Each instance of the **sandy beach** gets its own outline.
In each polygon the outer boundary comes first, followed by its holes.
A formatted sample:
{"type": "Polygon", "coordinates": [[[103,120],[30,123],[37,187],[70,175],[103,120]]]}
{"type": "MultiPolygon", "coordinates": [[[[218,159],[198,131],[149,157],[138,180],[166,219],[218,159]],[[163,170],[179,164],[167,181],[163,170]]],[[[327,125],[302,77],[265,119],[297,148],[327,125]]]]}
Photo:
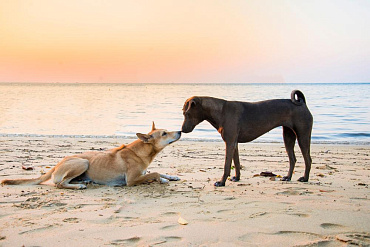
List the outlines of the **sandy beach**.
{"type": "MultiPolygon", "coordinates": [[[[261,172],[271,172],[282,177],[288,172],[288,158],[282,143],[270,144],[240,144],[239,150],[242,167],[242,179],[236,183],[228,181],[225,187],[216,188],[212,185],[223,174],[224,142],[202,142],[178,141],[165,149],[156,158],[148,170],[179,176],[182,180],[168,184],[154,183],[132,187],[112,187],[90,184],[86,190],[72,190],[58,189],[50,183],[34,186],[0,186],[0,246],[226,246],[370,246],[370,166],[370,146],[349,146],[315,144],[311,146],[313,163],[309,183],[302,183],[295,181],[303,174],[304,164],[297,145],[296,150],[298,162],[291,182],[281,182],[280,178],[259,176],[261,172]],[[186,220],[188,224],[180,224],[179,217],[186,220]]],[[[64,156],[91,150],[106,150],[134,140],[81,138],[24,137],[0,137],[0,180],[7,178],[30,178],[38,176],[52,167],[64,156]],[[21,166],[32,166],[34,170],[24,170],[21,166]]]]}

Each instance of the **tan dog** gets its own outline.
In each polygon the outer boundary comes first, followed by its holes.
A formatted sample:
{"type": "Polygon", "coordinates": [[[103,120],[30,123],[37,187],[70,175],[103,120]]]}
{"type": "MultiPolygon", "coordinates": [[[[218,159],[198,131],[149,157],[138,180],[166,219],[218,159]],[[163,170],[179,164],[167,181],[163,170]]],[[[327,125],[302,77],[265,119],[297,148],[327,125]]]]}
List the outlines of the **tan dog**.
{"type": "Polygon", "coordinates": [[[73,184],[69,183],[73,180],[91,181],[96,183],[114,186],[121,185],[133,186],[155,180],[162,183],[166,183],[170,180],[176,181],[180,179],[174,176],[162,175],[156,172],[146,174],[146,170],[156,155],[164,148],[168,145],[178,140],[181,136],[181,131],[168,132],[162,129],[156,129],[153,121],[152,131],[147,134],[136,133],[139,139],[126,146],[124,145],[107,151],[95,152],[88,152],[66,157],[47,173],[35,179],[12,179],[3,180],[1,184],[12,185],[18,185],[22,184],[33,185],[39,184],[48,180],[53,177],[53,181],[58,188],[79,189],[83,189],[87,186],[81,183],[73,184]]]}

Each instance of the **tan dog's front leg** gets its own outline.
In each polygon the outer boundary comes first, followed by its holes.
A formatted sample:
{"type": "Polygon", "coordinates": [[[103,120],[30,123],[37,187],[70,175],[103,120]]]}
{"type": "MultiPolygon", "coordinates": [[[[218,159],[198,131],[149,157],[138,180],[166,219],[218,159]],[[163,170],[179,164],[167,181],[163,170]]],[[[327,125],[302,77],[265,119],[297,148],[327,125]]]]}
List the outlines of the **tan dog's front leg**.
{"type": "Polygon", "coordinates": [[[137,172],[132,172],[129,174],[127,174],[127,186],[132,186],[142,184],[142,183],[146,183],[152,181],[156,181],[161,182],[160,178],[160,174],[156,172],[152,173],[144,174],[144,176],[141,172],[135,171],[137,172]]]}

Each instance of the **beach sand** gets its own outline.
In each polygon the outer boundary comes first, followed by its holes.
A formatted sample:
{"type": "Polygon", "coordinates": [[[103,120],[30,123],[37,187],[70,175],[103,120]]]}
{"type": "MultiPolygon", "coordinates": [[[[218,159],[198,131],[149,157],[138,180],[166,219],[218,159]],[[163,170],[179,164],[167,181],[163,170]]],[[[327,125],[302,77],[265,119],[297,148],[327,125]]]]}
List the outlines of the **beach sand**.
{"type": "MultiPolygon", "coordinates": [[[[309,183],[301,183],[296,181],[304,172],[304,161],[296,145],[297,165],[291,182],[283,182],[278,178],[262,177],[259,173],[268,171],[284,177],[288,170],[288,159],[283,144],[239,144],[239,150],[242,167],[241,181],[235,183],[228,180],[225,187],[216,188],[212,185],[223,175],[224,142],[202,142],[178,141],[165,149],[153,161],[148,170],[179,176],[182,180],[165,184],[154,183],[131,187],[112,187],[90,184],[86,190],[75,190],[57,189],[49,182],[43,185],[29,186],[0,186],[0,246],[226,246],[370,246],[370,156],[370,146],[311,145],[313,163],[309,183]],[[187,225],[179,224],[179,216],[187,221],[187,225]]],[[[33,178],[48,170],[64,156],[91,150],[109,149],[134,140],[80,138],[23,137],[0,137],[0,180],[8,178],[33,178]],[[34,167],[34,170],[24,170],[21,165],[34,167]]]]}

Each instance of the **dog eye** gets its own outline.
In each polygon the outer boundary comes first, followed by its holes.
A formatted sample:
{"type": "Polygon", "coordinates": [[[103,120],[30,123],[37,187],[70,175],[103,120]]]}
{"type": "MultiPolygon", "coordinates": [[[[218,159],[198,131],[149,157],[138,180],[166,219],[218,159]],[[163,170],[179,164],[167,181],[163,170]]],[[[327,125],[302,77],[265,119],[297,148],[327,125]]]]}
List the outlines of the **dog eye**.
{"type": "Polygon", "coordinates": [[[168,133],[164,132],[163,131],[162,136],[166,136],[167,134],[168,133]]]}

